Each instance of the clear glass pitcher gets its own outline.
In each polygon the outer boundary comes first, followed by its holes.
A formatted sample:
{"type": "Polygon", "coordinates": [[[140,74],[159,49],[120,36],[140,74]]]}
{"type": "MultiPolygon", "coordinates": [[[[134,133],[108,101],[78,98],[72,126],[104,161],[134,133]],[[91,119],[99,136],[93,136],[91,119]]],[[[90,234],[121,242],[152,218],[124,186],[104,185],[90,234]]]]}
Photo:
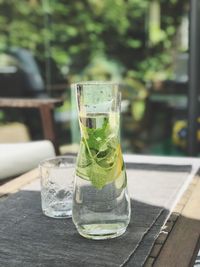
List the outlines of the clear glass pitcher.
{"type": "Polygon", "coordinates": [[[121,149],[120,140],[120,99],[119,87],[117,84],[108,82],[83,82],[71,85],[76,91],[79,121],[81,133],[81,138],[80,147],[77,159],[72,214],[73,221],[80,235],[92,239],[104,239],[113,238],[119,236],[125,232],[130,220],[130,200],[127,188],[127,181],[126,172],[121,149]]]}

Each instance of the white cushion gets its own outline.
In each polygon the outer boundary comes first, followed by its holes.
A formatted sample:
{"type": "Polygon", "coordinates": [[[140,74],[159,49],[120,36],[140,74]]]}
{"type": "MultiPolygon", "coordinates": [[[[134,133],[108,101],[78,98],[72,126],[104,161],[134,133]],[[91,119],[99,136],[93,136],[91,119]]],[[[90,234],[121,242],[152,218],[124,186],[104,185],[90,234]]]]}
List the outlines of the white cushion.
{"type": "Polygon", "coordinates": [[[42,141],[33,141],[24,143],[6,144],[0,144],[0,180],[3,179],[21,174],[34,168],[37,167],[40,161],[46,158],[55,156],[55,152],[53,144],[49,141],[48,140],[44,140],[42,141]]]}

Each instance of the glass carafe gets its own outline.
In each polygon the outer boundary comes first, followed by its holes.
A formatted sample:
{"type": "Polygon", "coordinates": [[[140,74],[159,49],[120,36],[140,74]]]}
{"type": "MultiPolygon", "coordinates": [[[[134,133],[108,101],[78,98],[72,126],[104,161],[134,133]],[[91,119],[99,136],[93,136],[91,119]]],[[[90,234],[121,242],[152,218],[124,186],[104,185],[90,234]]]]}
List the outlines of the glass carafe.
{"type": "Polygon", "coordinates": [[[119,87],[117,84],[108,82],[83,82],[72,85],[76,93],[80,129],[81,131],[81,138],[79,151],[77,159],[72,214],[73,221],[80,235],[92,239],[104,239],[113,238],[119,236],[125,232],[130,220],[130,200],[127,188],[127,180],[125,166],[123,159],[120,142],[120,98],[119,87]]]}

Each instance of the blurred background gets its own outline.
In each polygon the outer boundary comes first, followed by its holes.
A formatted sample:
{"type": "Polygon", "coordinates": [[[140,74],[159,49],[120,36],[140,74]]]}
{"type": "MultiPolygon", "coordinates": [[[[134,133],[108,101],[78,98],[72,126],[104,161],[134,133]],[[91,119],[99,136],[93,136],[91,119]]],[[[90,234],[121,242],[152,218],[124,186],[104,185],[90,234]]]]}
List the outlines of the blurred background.
{"type": "MultiPolygon", "coordinates": [[[[70,83],[85,80],[113,80],[121,83],[122,93],[121,138],[123,153],[170,155],[176,155],[183,156],[187,155],[186,149],[187,125],[188,63],[188,47],[189,1],[181,0],[71,0],[0,0],[0,97],[25,98],[63,98],[63,104],[54,110],[57,141],[62,153],[77,151],[80,137],[74,95],[70,88],[70,83]]],[[[17,142],[42,139],[41,125],[38,110],[9,110],[0,108],[0,142],[17,142]]]]}

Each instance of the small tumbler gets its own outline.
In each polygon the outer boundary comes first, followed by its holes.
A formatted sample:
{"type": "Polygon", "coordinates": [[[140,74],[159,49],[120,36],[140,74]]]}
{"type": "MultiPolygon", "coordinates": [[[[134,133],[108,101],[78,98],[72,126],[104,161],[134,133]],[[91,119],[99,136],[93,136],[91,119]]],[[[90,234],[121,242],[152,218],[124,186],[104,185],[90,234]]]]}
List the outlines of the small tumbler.
{"type": "Polygon", "coordinates": [[[75,171],[75,161],[76,161],[74,156],[59,156],[42,161],[39,165],[41,180],[41,198],[42,210],[44,214],[50,217],[57,218],[67,218],[72,216],[72,201],[73,187],[75,171]]]}

